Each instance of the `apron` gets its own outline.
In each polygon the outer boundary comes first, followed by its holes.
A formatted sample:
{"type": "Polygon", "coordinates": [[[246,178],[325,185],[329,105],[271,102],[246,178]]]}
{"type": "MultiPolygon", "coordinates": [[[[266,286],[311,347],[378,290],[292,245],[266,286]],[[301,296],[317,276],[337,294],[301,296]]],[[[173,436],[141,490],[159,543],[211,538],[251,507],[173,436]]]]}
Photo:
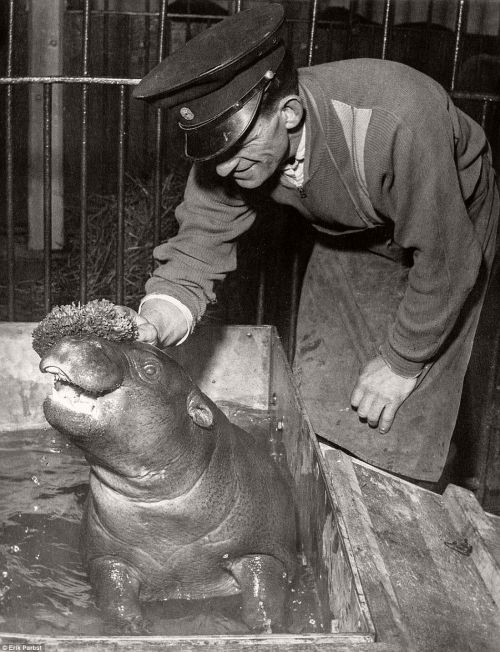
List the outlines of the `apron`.
{"type": "MultiPolygon", "coordinates": [[[[314,247],[303,282],[298,317],[294,371],[305,406],[316,434],[371,464],[397,474],[428,482],[436,482],[442,473],[457,417],[463,385],[495,252],[496,232],[500,207],[494,173],[486,156],[483,173],[489,176],[488,188],[468,209],[479,239],[483,244],[483,264],[476,285],[469,296],[453,330],[433,363],[425,368],[419,379],[419,384],[398,410],[392,427],[386,435],[362,422],[350,405],[350,396],[358,378],[363,356],[375,357],[378,347],[384,339],[405,290],[407,270],[398,256],[385,257],[372,252],[345,248],[339,249],[334,237],[320,236],[314,247]],[[350,321],[350,311],[342,304],[346,279],[350,287],[350,302],[354,301],[365,318],[366,329],[360,331],[359,324],[350,321]]],[[[363,199],[358,208],[364,209],[367,203],[363,199]]],[[[383,247],[378,246],[378,253],[383,253],[383,247]]],[[[365,210],[367,219],[373,217],[365,210]]]]}

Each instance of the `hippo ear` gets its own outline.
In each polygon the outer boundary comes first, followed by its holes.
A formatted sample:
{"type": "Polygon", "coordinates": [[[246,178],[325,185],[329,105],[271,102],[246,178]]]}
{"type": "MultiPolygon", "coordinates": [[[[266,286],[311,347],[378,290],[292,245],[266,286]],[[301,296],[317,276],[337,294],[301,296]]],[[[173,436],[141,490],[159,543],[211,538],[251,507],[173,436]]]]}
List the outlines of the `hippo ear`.
{"type": "Polygon", "coordinates": [[[210,407],[202,395],[197,389],[193,389],[189,394],[187,400],[187,410],[189,415],[196,425],[207,429],[212,427],[214,420],[213,413],[210,407]]]}

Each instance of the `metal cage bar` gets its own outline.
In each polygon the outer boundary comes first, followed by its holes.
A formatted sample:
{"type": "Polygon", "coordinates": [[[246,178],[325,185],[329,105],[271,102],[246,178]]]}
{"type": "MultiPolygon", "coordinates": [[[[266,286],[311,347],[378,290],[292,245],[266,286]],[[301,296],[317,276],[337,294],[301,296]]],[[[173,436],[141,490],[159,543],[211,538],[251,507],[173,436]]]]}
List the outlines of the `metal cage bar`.
{"type": "Polygon", "coordinates": [[[311,66],[313,61],[314,51],[315,38],[317,22],[318,6],[318,0],[311,0],[311,8],[309,30],[307,52],[307,66],[311,66]]]}
{"type": "Polygon", "coordinates": [[[125,296],[124,267],[124,262],[125,250],[124,246],[125,230],[125,213],[124,209],[125,195],[125,186],[124,182],[125,172],[126,122],[127,104],[126,85],[120,85],[119,112],[118,153],[118,162],[117,227],[116,268],[116,303],[123,304],[125,296]]]}
{"type": "Polygon", "coordinates": [[[381,59],[386,59],[387,57],[388,46],[390,35],[392,12],[392,0],[385,0],[384,8],[383,29],[382,47],[381,54],[381,59]]]}
{"type": "Polygon", "coordinates": [[[79,84],[102,85],[119,86],[124,85],[133,86],[139,84],[140,78],[132,78],[110,77],[96,76],[94,77],[90,76],[18,76],[8,76],[0,78],[0,85],[20,85],[32,83],[51,84],[55,83],[70,84],[79,84]]]}
{"type": "Polygon", "coordinates": [[[481,126],[484,130],[486,127],[487,117],[488,111],[490,104],[489,102],[485,100],[482,104],[481,119],[481,126]]]}
{"type": "Polygon", "coordinates": [[[291,277],[292,281],[290,296],[290,315],[288,325],[288,336],[286,346],[286,352],[288,361],[292,364],[295,352],[296,338],[296,333],[300,295],[299,266],[300,262],[298,253],[293,257],[291,277]]]}
{"type": "MultiPolygon", "coordinates": [[[[13,195],[13,136],[12,113],[12,94],[13,90],[12,85],[8,85],[6,95],[6,227],[7,261],[7,316],[9,321],[13,321],[15,317],[15,266],[14,243],[14,218],[13,195]]],[[[9,5],[8,30],[7,65],[6,73],[8,78],[12,76],[13,42],[14,8],[14,0],[10,0],[9,5]]]]}
{"type": "MultiPolygon", "coordinates": [[[[143,48],[144,54],[142,75],[144,76],[148,73],[150,68],[151,46],[151,40],[150,36],[151,26],[151,17],[148,15],[144,17],[143,44],[143,48]]],[[[148,136],[150,112],[147,105],[144,104],[142,113],[143,123],[143,132],[144,136],[143,141],[143,159],[145,159],[148,153],[148,136]]],[[[151,8],[150,4],[150,0],[147,0],[146,5],[147,11],[149,12],[151,8]]]]}
{"type": "Polygon", "coordinates": [[[43,89],[43,212],[44,234],[44,308],[46,312],[49,312],[52,306],[52,272],[51,268],[52,258],[52,86],[49,84],[44,84],[43,89]]]}
{"type": "MultiPolygon", "coordinates": [[[[89,84],[83,83],[81,90],[81,154],[80,159],[81,163],[80,176],[80,299],[81,303],[87,302],[88,249],[87,245],[88,221],[88,208],[87,204],[88,186],[88,104],[89,84]]],[[[89,74],[90,20],[90,0],[86,0],[84,8],[82,30],[83,37],[82,48],[82,74],[85,79],[89,74]]]]}
{"type": "Polygon", "coordinates": [[[450,85],[450,90],[452,93],[455,89],[458,66],[460,59],[462,44],[463,40],[462,38],[465,27],[465,20],[467,5],[466,0],[458,0],[455,27],[455,40],[453,60],[450,85]]]}
{"type": "MultiPolygon", "coordinates": [[[[154,165],[154,193],[153,216],[153,243],[156,247],[160,242],[161,220],[162,168],[162,150],[163,128],[163,118],[161,109],[157,107],[155,117],[155,142],[154,165]]],[[[166,50],[167,10],[167,4],[166,0],[162,0],[160,11],[158,29],[158,39],[157,62],[159,63],[164,58],[166,50]]]]}
{"type": "MultiPolygon", "coordinates": [[[[126,125],[126,87],[134,86],[140,80],[127,77],[91,76],[88,69],[90,45],[90,21],[93,16],[100,15],[107,19],[111,15],[127,15],[129,21],[134,17],[143,17],[145,28],[145,44],[149,53],[150,19],[158,19],[158,61],[164,57],[167,49],[169,18],[185,18],[187,14],[167,12],[167,0],[161,0],[158,11],[151,11],[151,4],[148,0],[146,11],[122,12],[92,9],[90,0],[85,0],[83,15],[83,31],[82,52],[83,64],[81,76],[14,76],[12,71],[14,27],[14,0],[9,0],[9,33],[6,76],[0,79],[0,86],[6,86],[6,105],[5,122],[6,144],[6,223],[7,245],[7,318],[13,321],[15,309],[15,269],[13,185],[14,181],[13,158],[13,88],[18,85],[41,83],[47,89],[53,84],[80,84],[82,96],[81,122],[80,235],[81,248],[80,291],[80,301],[86,301],[88,292],[86,275],[88,255],[86,237],[88,224],[87,205],[88,184],[89,110],[88,97],[91,87],[104,86],[107,90],[112,86],[118,86],[120,98],[120,118],[118,184],[120,196],[117,221],[123,233],[124,222],[123,203],[126,146],[127,140],[126,125]]],[[[467,7],[467,0],[460,0],[457,6],[454,50],[450,89],[452,97],[459,100],[470,100],[481,103],[481,125],[485,127],[491,104],[500,102],[500,96],[491,94],[460,92],[455,91],[457,73],[463,48],[463,37],[467,7]]],[[[159,245],[161,228],[161,211],[163,126],[161,110],[157,109],[155,114],[154,149],[154,201],[153,212],[154,229],[153,243],[159,245]]],[[[292,295],[290,301],[291,316],[288,337],[288,353],[291,358],[294,346],[294,332],[297,313],[299,290],[299,260],[294,258],[292,265],[292,295]]],[[[319,0],[310,0],[307,48],[308,65],[313,63],[317,35],[319,0]]],[[[390,0],[385,0],[382,49],[382,59],[388,55],[394,3],[390,0]]],[[[257,299],[256,321],[262,324],[265,308],[265,296],[268,285],[265,281],[264,264],[260,261],[257,299]]],[[[124,297],[124,250],[120,235],[117,247],[117,297],[124,297]]],[[[348,43],[352,35],[354,13],[357,6],[356,0],[349,2],[348,43]]],[[[189,14],[190,19],[221,20],[219,15],[189,14]]],[[[233,0],[230,4],[235,12],[243,8],[240,0],[233,0]]],[[[144,74],[149,67],[150,54],[144,60],[144,74]]],[[[297,23],[296,19],[287,19],[287,26],[297,23]]],[[[51,91],[44,90],[45,95],[51,91]]],[[[48,210],[45,204],[44,213],[48,210]]]]}
{"type": "MultiPolygon", "coordinates": [[[[291,272],[290,304],[289,309],[289,316],[286,322],[286,332],[285,336],[287,357],[290,363],[292,363],[295,349],[297,320],[300,295],[300,284],[299,280],[300,256],[298,249],[294,248],[293,254],[291,272]]],[[[311,0],[311,6],[307,54],[307,65],[311,67],[313,60],[316,28],[318,11],[318,0],[311,0]]]]}

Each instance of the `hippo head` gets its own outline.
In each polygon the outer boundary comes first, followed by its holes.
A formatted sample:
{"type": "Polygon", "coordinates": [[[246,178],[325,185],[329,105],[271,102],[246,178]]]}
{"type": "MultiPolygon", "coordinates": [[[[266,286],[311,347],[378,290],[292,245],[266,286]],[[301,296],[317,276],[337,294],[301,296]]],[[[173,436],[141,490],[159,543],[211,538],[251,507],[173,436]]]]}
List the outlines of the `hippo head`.
{"type": "Polygon", "coordinates": [[[157,348],[140,342],[113,342],[91,335],[78,337],[68,336],[58,341],[40,361],[40,371],[54,375],[53,393],[44,401],[44,412],[48,422],[82,448],[90,462],[95,462],[127,474],[141,473],[144,469],[163,468],[165,464],[179,456],[186,447],[192,445],[190,438],[201,429],[210,430],[213,424],[213,404],[203,395],[176,361],[157,348]]]}

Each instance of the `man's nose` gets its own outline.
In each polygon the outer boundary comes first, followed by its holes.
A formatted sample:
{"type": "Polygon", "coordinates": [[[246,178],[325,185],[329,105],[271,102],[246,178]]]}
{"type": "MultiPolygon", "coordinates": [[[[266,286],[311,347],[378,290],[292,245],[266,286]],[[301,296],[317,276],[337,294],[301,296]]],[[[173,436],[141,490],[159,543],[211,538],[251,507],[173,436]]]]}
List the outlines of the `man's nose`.
{"type": "Polygon", "coordinates": [[[238,164],[239,159],[237,157],[233,157],[220,163],[216,165],[216,171],[218,175],[222,177],[226,177],[234,171],[238,164]]]}

